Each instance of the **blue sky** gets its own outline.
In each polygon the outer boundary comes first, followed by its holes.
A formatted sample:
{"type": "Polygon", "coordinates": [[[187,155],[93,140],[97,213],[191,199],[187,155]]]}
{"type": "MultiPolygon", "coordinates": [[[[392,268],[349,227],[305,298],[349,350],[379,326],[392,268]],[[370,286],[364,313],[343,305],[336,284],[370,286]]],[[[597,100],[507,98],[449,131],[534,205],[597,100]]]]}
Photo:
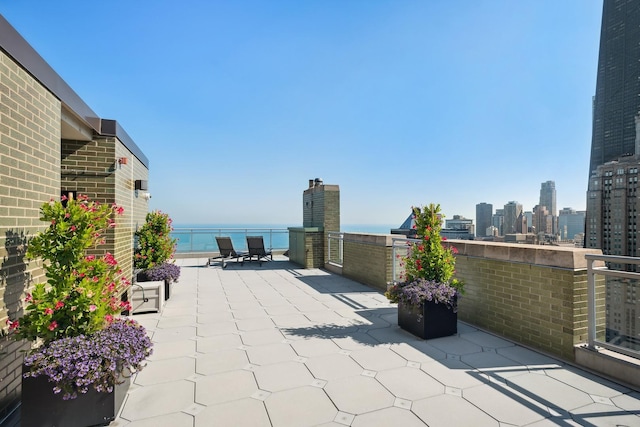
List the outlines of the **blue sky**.
{"type": "Polygon", "coordinates": [[[176,223],[240,223],[302,225],[302,193],[312,178],[321,177],[326,184],[340,185],[342,224],[402,224],[412,206],[439,202],[447,219],[457,214],[475,218],[475,204],[485,201],[499,207],[514,199],[530,211],[538,201],[541,182],[555,180],[558,206],[584,210],[591,136],[591,103],[595,87],[602,0],[399,0],[183,1],[112,0],[107,3],[69,0],[59,2],[0,0],[0,12],[100,117],[117,119],[150,160],[150,207],[168,212],[176,223]]]}

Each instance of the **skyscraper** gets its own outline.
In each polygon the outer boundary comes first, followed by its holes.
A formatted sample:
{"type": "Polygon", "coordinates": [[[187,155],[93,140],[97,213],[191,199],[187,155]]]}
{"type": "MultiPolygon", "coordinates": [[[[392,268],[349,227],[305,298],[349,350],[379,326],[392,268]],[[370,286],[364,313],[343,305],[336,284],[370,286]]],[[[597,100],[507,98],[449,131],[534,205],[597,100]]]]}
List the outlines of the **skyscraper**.
{"type": "Polygon", "coordinates": [[[589,173],[593,173],[598,166],[624,155],[637,154],[635,144],[635,127],[634,118],[640,111],[640,48],[640,2],[633,0],[604,0],[595,97],[593,104],[593,121],[591,155],[589,173]]]}
{"type": "Polygon", "coordinates": [[[503,235],[512,234],[517,232],[517,227],[518,219],[522,212],[522,205],[516,201],[511,201],[504,205],[504,216],[503,231],[503,235]]]}
{"type": "MultiPolygon", "coordinates": [[[[637,233],[640,204],[637,196],[640,165],[640,0],[604,0],[596,88],[593,106],[592,142],[588,189],[585,246],[602,249],[604,254],[630,256],[639,256],[637,233]]],[[[636,314],[640,309],[640,300],[636,296],[638,286],[636,282],[625,279],[606,277],[606,340],[614,339],[623,344],[627,336],[636,341],[640,328],[640,319],[636,314]]],[[[611,263],[610,268],[635,270],[635,266],[611,263]]]]}
{"type": "Polygon", "coordinates": [[[483,202],[476,205],[476,236],[481,237],[487,237],[487,230],[492,224],[492,220],[493,208],[492,204],[483,202]]]}
{"type": "Polygon", "coordinates": [[[555,181],[546,181],[541,184],[539,205],[547,208],[549,215],[551,215],[551,228],[550,233],[555,235],[557,232],[557,217],[556,194],[555,181]]]}
{"type": "Polygon", "coordinates": [[[604,0],[596,88],[593,106],[593,127],[587,203],[585,246],[602,249],[605,254],[637,256],[636,238],[639,208],[636,193],[640,151],[640,1],[626,0],[604,0]]]}

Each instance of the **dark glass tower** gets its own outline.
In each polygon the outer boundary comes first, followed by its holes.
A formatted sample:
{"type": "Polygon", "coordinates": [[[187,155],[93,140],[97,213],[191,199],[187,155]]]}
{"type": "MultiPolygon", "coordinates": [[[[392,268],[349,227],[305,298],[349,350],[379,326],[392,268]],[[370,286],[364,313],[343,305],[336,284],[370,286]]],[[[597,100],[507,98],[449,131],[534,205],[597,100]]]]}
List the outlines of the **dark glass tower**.
{"type": "Polygon", "coordinates": [[[634,116],[640,112],[640,0],[604,0],[596,88],[593,106],[593,127],[590,166],[590,175],[600,165],[624,155],[635,154],[635,127],[634,116]]]}

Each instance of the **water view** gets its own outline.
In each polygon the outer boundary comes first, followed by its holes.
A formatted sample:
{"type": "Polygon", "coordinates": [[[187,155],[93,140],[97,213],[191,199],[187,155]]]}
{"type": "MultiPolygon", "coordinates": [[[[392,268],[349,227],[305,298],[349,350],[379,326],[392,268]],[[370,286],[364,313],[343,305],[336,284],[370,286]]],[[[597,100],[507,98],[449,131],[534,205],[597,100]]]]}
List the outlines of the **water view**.
{"type": "MultiPolygon", "coordinates": [[[[293,227],[292,225],[274,224],[255,224],[251,225],[227,224],[211,224],[207,225],[182,224],[175,225],[171,236],[177,239],[177,253],[198,252],[216,252],[218,249],[215,238],[217,236],[230,236],[235,250],[247,250],[246,236],[263,236],[265,247],[275,250],[288,250],[289,241],[288,227],[293,227]]],[[[384,233],[389,233],[390,229],[395,227],[387,225],[375,225],[349,224],[341,227],[343,232],[384,233]]]]}

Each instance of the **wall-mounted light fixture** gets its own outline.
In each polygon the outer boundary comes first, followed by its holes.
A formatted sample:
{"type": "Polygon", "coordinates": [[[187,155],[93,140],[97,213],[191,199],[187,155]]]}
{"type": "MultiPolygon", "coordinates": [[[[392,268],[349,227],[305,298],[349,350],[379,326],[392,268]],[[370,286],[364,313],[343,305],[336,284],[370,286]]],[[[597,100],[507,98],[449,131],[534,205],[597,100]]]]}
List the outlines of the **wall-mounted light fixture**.
{"type": "Polygon", "coordinates": [[[148,190],[148,181],[146,180],[135,180],[134,185],[135,190],[140,190],[144,191],[148,190]]]}

